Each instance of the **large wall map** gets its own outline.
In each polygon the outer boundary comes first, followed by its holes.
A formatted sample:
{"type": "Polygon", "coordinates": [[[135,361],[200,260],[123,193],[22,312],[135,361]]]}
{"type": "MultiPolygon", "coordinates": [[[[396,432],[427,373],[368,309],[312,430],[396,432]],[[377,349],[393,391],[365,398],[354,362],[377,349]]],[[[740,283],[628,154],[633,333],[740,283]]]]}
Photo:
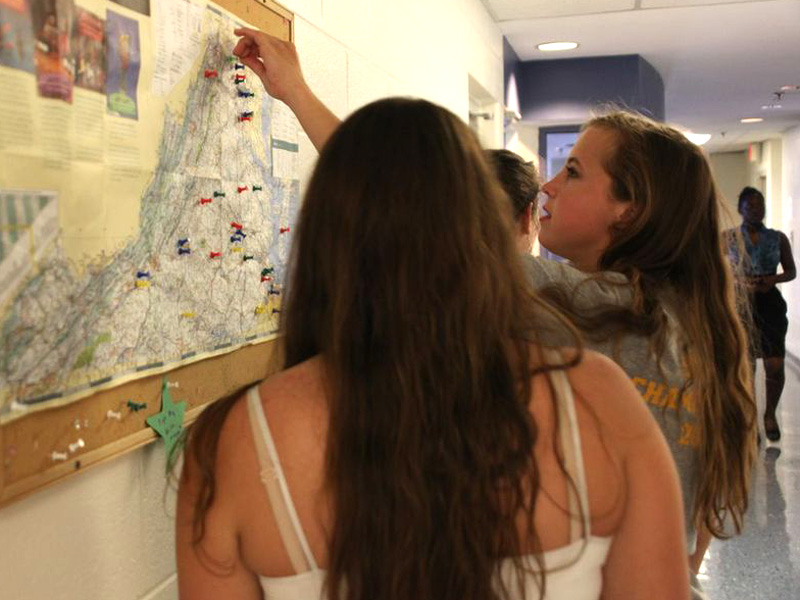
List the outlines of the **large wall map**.
{"type": "MultiPolygon", "coordinates": [[[[81,218],[63,214],[68,210],[88,210],[79,202],[61,203],[60,190],[2,185],[13,178],[0,169],[0,419],[7,421],[38,407],[67,402],[96,390],[271,337],[276,330],[292,228],[299,201],[297,174],[297,126],[283,105],[266,96],[259,81],[232,57],[234,20],[214,5],[194,5],[192,14],[181,17],[179,26],[189,24],[188,43],[168,51],[173,65],[184,64],[170,73],[147,64],[158,34],[137,37],[133,25],[142,23],[110,3],[104,26],[105,68],[84,77],[95,85],[114,80],[113,92],[105,85],[104,109],[118,120],[143,118],[140,109],[157,87],[169,97],[164,99],[154,165],[138,198],[139,218],[135,233],[113,251],[80,263],[66,251],[60,224],[81,218]]],[[[49,102],[69,103],[66,80],[50,79],[46,92],[60,97],[49,102]]],[[[102,193],[102,209],[113,214],[115,197],[102,193]]],[[[19,72],[30,78],[30,60],[20,60],[19,72]]],[[[75,83],[77,70],[74,62],[64,70],[75,83]]],[[[56,36],[53,51],[64,53],[56,36]]],[[[0,161],[4,160],[4,146],[0,142],[0,161]]],[[[38,44],[30,55],[44,51],[38,44]]],[[[72,31],[78,25],[73,11],[72,31]]]]}

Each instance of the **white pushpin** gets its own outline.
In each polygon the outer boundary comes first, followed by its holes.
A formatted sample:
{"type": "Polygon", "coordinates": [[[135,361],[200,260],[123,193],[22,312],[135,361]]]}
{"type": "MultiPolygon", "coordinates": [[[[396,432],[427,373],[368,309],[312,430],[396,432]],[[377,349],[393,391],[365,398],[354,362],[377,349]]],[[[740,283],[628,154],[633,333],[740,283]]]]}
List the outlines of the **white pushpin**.
{"type": "Polygon", "coordinates": [[[114,419],[120,421],[122,420],[122,413],[120,412],[115,411],[111,410],[108,410],[106,414],[106,418],[109,419],[114,419]]]}
{"type": "Polygon", "coordinates": [[[85,447],[85,443],[83,439],[79,438],[76,442],[68,445],[68,446],[70,453],[73,453],[80,449],[84,448],[85,447]]]}
{"type": "Polygon", "coordinates": [[[167,382],[166,385],[167,388],[178,388],[180,387],[179,382],[167,382]]]}
{"type": "Polygon", "coordinates": [[[51,454],[51,459],[53,462],[62,461],[66,461],[68,458],[68,454],[65,452],[61,452],[53,451],[51,454]]]}

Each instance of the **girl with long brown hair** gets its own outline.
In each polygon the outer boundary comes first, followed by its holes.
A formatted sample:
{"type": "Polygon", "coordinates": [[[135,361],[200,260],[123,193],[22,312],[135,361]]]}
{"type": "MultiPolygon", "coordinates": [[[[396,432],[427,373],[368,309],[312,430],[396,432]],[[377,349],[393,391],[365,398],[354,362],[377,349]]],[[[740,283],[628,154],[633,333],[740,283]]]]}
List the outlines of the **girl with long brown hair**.
{"type": "Polygon", "coordinates": [[[614,112],[589,120],[562,171],[542,188],[548,198],[542,207],[540,243],[552,251],[571,260],[574,267],[541,261],[529,261],[528,272],[538,289],[572,318],[593,348],[615,358],[634,381],[667,437],[682,481],[690,553],[696,570],[711,536],[726,537],[725,522],[729,520],[738,534],[747,508],[749,482],[755,451],[755,410],[745,332],[737,309],[735,281],[726,257],[719,221],[720,199],[708,162],[700,149],[673,128],[630,113],[614,112]],[[702,532],[699,544],[695,544],[695,526],[702,532]]]}
{"type": "MultiPolygon", "coordinates": [[[[729,520],[738,534],[747,508],[750,475],[755,453],[755,409],[745,334],[736,306],[735,282],[724,256],[719,229],[720,200],[707,161],[700,150],[675,129],[629,113],[617,112],[589,121],[564,169],[543,189],[550,197],[542,214],[541,245],[572,261],[572,266],[524,256],[530,281],[571,318],[585,336],[587,346],[615,359],[636,384],[670,444],[682,482],[688,550],[693,570],[697,570],[710,538],[728,536],[723,524],[729,520]]],[[[286,102],[319,150],[340,123],[305,83],[294,46],[253,30],[239,29],[242,38],[235,52],[261,79],[270,94],[286,102]]]]}
{"type": "Polygon", "coordinates": [[[529,288],[512,238],[512,213],[473,133],[454,115],[425,101],[393,99],[374,103],[354,113],[328,140],[312,176],[296,229],[290,285],[282,318],[285,370],[243,394],[208,408],[189,435],[179,493],[177,531],[179,587],[182,598],[330,598],[336,600],[484,600],[504,598],[688,598],[679,486],[666,444],[627,376],[612,362],[587,350],[547,347],[537,341],[557,330],[579,345],[568,324],[529,288]]]}

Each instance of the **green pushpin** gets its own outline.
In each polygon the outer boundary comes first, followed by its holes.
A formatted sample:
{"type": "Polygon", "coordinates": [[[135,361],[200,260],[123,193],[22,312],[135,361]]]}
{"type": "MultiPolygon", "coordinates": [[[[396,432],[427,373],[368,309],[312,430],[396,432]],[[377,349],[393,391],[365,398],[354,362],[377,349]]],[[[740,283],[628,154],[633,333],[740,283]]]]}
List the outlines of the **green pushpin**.
{"type": "Polygon", "coordinates": [[[244,261],[253,260],[254,258],[254,256],[252,255],[244,255],[243,260],[244,261]]]}
{"type": "Polygon", "coordinates": [[[139,403],[135,402],[132,400],[128,400],[127,405],[128,408],[133,412],[138,412],[141,410],[145,409],[147,407],[147,403],[139,403]]]}
{"type": "Polygon", "coordinates": [[[262,276],[266,276],[271,274],[274,272],[274,268],[263,268],[261,274],[262,276]]]}
{"type": "Polygon", "coordinates": [[[262,191],[263,189],[263,187],[262,186],[254,185],[252,187],[252,191],[262,191]]]}
{"type": "Polygon", "coordinates": [[[224,197],[227,195],[223,192],[216,191],[213,193],[213,197],[216,198],[220,197],[224,197]]]}

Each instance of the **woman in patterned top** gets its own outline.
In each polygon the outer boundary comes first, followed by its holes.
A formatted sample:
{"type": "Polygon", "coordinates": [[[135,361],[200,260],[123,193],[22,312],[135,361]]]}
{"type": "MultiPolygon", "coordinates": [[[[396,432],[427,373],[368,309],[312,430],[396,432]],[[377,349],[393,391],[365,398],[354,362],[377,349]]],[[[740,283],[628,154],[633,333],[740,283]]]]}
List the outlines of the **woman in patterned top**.
{"type": "Polygon", "coordinates": [[[766,228],[764,224],[765,202],[763,194],[753,187],[745,187],[739,195],[738,211],[743,217],[741,228],[744,248],[748,257],[744,267],[751,287],[751,306],[754,329],[753,344],[755,356],[763,358],[766,377],[766,408],[764,418],[765,434],[770,441],[779,441],[780,433],[776,417],[776,411],[785,382],[784,362],[785,352],[785,339],[788,326],[786,302],[775,284],[793,280],[797,274],[789,240],[785,234],[777,230],[766,228]],[[783,272],[777,275],[777,268],[780,263],[783,272]]]}

